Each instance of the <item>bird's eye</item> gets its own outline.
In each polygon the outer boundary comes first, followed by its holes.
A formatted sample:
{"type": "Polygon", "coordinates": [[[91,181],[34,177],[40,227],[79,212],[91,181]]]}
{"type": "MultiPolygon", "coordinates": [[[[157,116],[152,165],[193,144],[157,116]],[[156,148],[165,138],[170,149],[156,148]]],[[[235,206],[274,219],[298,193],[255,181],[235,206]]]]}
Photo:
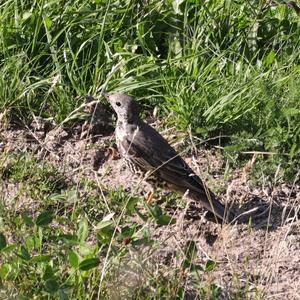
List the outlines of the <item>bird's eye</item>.
{"type": "Polygon", "coordinates": [[[116,102],[117,107],[118,106],[121,106],[121,103],[120,102],[116,102]]]}

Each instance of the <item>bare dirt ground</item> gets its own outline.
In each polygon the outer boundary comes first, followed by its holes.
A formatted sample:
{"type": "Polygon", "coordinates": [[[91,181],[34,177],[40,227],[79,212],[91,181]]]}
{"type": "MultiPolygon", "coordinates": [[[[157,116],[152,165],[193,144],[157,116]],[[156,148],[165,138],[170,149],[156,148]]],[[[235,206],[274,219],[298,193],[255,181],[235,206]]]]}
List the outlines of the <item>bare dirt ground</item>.
{"type": "MultiPolygon", "coordinates": [[[[247,290],[247,298],[280,299],[285,296],[291,299],[300,299],[299,289],[300,285],[300,223],[299,218],[300,196],[300,187],[299,182],[262,187],[252,186],[245,176],[245,168],[234,171],[222,197],[233,209],[237,216],[247,211],[251,212],[232,224],[222,225],[209,221],[204,217],[205,213],[197,203],[191,203],[184,209],[169,209],[177,220],[175,224],[166,226],[159,226],[153,223],[149,225],[152,237],[156,241],[151,250],[130,251],[130,261],[141,261],[148,255],[147,263],[140,263],[141,271],[136,267],[133,273],[131,269],[132,285],[137,284],[136,277],[143,277],[147,269],[159,272],[170,272],[182,263],[180,254],[188,242],[193,241],[198,249],[195,264],[203,265],[209,258],[217,263],[211,272],[203,272],[203,279],[208,282],[216,283],[221,287],[223,299],[229,299],[232,291],[238,294],[240,290],[247,290]],[[253,216],[250,224],[249,215],[253,216]]],[[[76,185],[83,176],[100,182],[105,186],[123,186],[130,192],[136,184],[135,178],[126,170],[117,154],[111,150],[114,140],[112,127],[104,128],[101,133],[94,132],[92,138],[87,136],[93,129],[79,130],[73,129],[71,133],[61,128],[56,128],[43,120],[38,120],[26,129],[7,128],[0,132],[0,153],[30,153],[41,161],[46,160],[62,170],[68,184],[76,185]]],[[[194,170],[205,177],[208,183],[224,185],[223,176],[224,171],[220,156],[210,150],[202,150],[196,155],[185,158],[194,170]],[[213,174],[209,174],[207,166],[208,160],[213,174]]],[[[4,181],[1,184],[1,193],[5,196],[7,205],[19,188],[4,181]]],[[[194,279],[186,273],[186,288],[190,299],[197,299],[192,288],[194,279]]],[[[118,274],[119,289],[122,289],[122,278],[126,278],[126,288],[130,288],[130,276],[125,272],[118,274]]],[[[18,205],[20,209],[35,206],[29,199],[23,199],[18,205]]]]}

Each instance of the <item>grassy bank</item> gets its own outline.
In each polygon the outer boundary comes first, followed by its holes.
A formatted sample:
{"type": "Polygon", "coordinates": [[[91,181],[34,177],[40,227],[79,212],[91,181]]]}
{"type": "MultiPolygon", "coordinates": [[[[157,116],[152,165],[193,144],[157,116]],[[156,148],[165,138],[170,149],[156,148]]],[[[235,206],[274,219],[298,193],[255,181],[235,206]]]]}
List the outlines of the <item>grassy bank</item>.
{"type": "Polygon", "coordinates": [[[60,123],[77,107],[82,104],[84,96],[94,93],[101,85],[109,90],[119,90],[128,92],[140,99],[143,107],[147,109],[157,106],[162,117],[167,117],[166,125],[176,124],[178,128],[185,130],[190,126],[193,132],[205,137],[222,134],[237,138],[230,141],[237,150],[263,150],[287,155],[291,159],[299,154],[299,38],[298,18],[292,9],[279,2],[277,6],[257,5],[255,1],[249,3],[226,1],[213,1],[201,3],[196,1],[171,1],[163,4],[158,1],[149,1],[148,5],[136,2],[117,2],[95,1],[87,5],[81,1],[68,2],[26,1],[5,1],[1,8],[1,101],[1,109],[9,120],[20,119],[25,122],[29,122],[33,114],[54,118],[60,123]],[[116,72],[110,73],[117,64],[119,68],[116,72]]]}

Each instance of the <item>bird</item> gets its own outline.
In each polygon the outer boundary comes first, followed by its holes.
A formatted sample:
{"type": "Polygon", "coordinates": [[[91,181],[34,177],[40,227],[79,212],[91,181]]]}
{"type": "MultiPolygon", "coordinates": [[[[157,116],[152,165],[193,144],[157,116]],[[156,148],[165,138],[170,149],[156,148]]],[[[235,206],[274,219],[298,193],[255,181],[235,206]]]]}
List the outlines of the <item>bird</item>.
{"type": "Polygon", "coordinates": [[[138,106],[135,100],[129,95],[122,93],[112,93],[102,92],[102,94],[108,101],[117,115],[117,120],[115,132],[116,143],[121,156],[125,161],[125,163],[133,173],[140,172],[153,175],[158,182],[165,182],[170,190],[177,192],[201,204],[204,208],[213,213],[216,221],[231,222],[234,218],[233,213],[228,211],[218,198],[204,183],[200,178],[188,165],[185,161],[158,131],[141,119],[138,106]]]}

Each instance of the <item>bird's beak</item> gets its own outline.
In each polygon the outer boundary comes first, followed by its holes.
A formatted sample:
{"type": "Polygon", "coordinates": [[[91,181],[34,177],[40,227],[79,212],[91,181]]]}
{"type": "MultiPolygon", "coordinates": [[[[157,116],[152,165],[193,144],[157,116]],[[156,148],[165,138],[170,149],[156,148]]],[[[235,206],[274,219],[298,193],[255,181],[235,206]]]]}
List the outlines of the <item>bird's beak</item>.
{"type": "Polygon", "coordinates": [[[101,94],[103,96],[107,99],[109,99],[110,94],[106,92],[102,91],[101,94]]]}

